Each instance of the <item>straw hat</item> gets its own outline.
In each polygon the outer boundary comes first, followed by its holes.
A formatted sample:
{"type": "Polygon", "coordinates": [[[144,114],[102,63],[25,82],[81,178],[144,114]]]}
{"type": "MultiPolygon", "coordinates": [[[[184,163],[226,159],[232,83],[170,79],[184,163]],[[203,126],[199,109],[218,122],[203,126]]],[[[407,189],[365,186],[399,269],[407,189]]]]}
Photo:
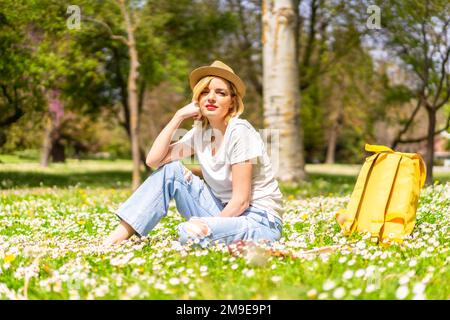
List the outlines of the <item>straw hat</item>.
{"type": "Polygon", "coordinates": [[[239,76],[234,73],[233,69],[224,63],[216,59],[210,66],[203,66],[195,69],[191,72],[189,77],[190,85],[191,89],[193,89],[200,79],[206,76],[217,76],[228,80],[233,83],[241,97],[244,97],[246,91],[246,87],[244,83],[239,76]]]}

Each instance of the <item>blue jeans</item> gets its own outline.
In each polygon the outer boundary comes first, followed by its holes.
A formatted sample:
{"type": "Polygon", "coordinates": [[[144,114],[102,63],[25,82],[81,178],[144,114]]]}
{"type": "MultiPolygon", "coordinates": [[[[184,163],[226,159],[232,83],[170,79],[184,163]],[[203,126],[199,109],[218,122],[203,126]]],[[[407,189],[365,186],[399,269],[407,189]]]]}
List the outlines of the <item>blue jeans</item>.
{"type": "Polygon", "coordinates": [[[179,239],[181,243],[185,244],[190,240],[204,247],[216,241],[229,244],[237,240],[265,240],[271,242],[280,239],[282,230],[282,221],[277,217],[261,209],[250,206],[238,217],[218,217],[226,204],[222,203],[211,191],[208,185],[182,165],[180,161],[172,161],[160,167],[145,180],[140,186],[118,209],[117,215],[126,222],[141,236],[147,235],[167,213],[170,199],[175,199],[177,211],[188,221],[178,224],[179,239]],[[200,219],[207,224],[209,231],[208,235],[204,236],[195,235],[188,226],[192,219],[200,219]]]}

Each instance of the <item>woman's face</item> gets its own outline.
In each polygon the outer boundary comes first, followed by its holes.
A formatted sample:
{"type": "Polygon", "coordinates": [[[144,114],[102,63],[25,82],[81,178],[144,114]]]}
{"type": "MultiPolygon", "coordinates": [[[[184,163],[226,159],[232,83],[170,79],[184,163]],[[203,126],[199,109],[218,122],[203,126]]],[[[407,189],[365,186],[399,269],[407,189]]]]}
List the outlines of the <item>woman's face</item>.
{"type": "Polygon", "coordinates": [[[220,78],[213,78],[210,82],[208,86],[204,88],[199,97],[199,103],[202,115],[206,117],[210,120],[220,120],[225,118],[229,112],[229,110],[232,106],[233,101],[228,83],[224,80],[220,78]]]}

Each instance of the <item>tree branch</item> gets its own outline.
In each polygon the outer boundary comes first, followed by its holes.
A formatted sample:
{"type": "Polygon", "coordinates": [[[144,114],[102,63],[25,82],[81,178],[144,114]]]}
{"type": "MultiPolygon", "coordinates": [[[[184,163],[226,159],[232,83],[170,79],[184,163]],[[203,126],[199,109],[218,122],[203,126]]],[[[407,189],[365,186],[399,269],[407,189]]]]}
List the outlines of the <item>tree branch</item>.
{"type": "MultiPolygon", "coordinates": [[[[435,105],[435,110],[437,110],[441,108],[443,106],[449,101],[450,97],[450,85],[448,84],[447,83],[447,88],[445,98],[441,99],[443,100],[441,101],[435,105]]],[[[448,80],[447,82],[449,82],[448,80]]]]}
{"type": "Polygon", "coordinates": [[[439,86],[434,99],[433,102],[433,107],[438,109],[448,101],[450,92],[450,88],[447,88],[446,96],[441,102],[437,102],[442,89],[444,80],[448,77],[445,67],[449,59],[450,53],[450,46],[447,50],[445,58],[442,63],[441,68],[441,75],[439,83],[439,86]]]}
{"type": "Polygon", "coordinates": [[[311,5],[311,16],[310,23],[308,31],[308,35],[306,47],[301,65],[301,70],[305,70],[309,64],[310,58],[312,54],[313,48],[315,43],[316,27],[315,29],[318,7],[319,9],[319,5],[316,0],[312,0],[311,5]]]}
{"type": "Polygon", "coordinates": [[[416,115],[420,109],[421,105],[421,98],[419,98],[417,102],[416,106],[413,112],[407,122],[403,128],[397,135],[397,136],[392,144],[392,148],[394,149],[401,140],[401,136],[406,133],[413,121],[416,115]]]}
{"type": "Polygon", "coordinates": [[[101,25],[107,31],[110,36],[111,39],[116,40],[117,40],[128,46],[129,46],[129,43],[126,37],[119,35],[115,35],[112,31],[112,30],[108,24],[100,20],[95,19],[87,16],[82,16],[82,19],[88,21],[101,25]]]}
{"type": "Polygon", "coordinates": [[[328,72],[331,67],[338,61],[350,53],[352,48],[358,43],[358,39],[353,38],[353,42],[347,44],[346,49],[345,51],[337,52],[329,62],[324,65],[320,64],[321,65],[317,64],[320,68],[315,72],[304,78],[300,77],[300,90],[304,90],[308,88],[313,81],[320,76],[328,72]]]}
{"type": "MultiPolygon", "coordinates": [[[[428,136],[423,136],[425,137],[402,140],[399,140],[398,143],[415,143],[425,141],[428,139],[428,136]]],[[[437,135],[447,130],[450,126],[450,114],[447,118],[447,121],[445,125],[442,129],[439,130],[434,132],[434,135],[437,135]]]]}
{"type": "Polygon", "coordinates": [[[263,90],[261,81],[258,78],[258,73],[255,68],[255,64],[251,62],[251,57],[252,45],[249,34],[248,25],[244,22],[246,21],[244,13],[244,9],[242,6],[241,0],[234,1],[230,0],[229,2],[230,10],[234,11],[236,7],[241,26],[242,34],[243,41],[239,36],[238,30],[234,31],[234,36],[240,49],[242,55],[246,61],[246,66],[249,71],[248,75],[251,82],[257,93],[261,96],[263,90]]]}

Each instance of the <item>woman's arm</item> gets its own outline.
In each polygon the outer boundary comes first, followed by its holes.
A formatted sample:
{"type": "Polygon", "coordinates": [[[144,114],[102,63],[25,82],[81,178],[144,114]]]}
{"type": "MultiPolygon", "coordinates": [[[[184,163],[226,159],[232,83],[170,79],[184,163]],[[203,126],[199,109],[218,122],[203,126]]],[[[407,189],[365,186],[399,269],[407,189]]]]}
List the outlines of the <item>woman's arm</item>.
{"type": "Polygon", "coordinates": [[[173,117],[156,138],[146,158],[146,164],[151,167],[158,167],[168,162],[184,158],[193,154],[192,148],[182,143],[177,142],[170,144],[175,131],[180,125],[182,121],[190,117],[197,119],[201,116],[199,107],[194,103],[190,103],[176,112],[173,117]]]}
{"type": "Polygon", "coordinates": [[[250,203],[251,196],[252,176],[252,164],[250,160],[243,162],[234,164],[231,166],[232,174],[232,195],[231,199],[222,211],[219,216],[224,217],[236,217],[240,215],[249,207],[250,203]]]}

